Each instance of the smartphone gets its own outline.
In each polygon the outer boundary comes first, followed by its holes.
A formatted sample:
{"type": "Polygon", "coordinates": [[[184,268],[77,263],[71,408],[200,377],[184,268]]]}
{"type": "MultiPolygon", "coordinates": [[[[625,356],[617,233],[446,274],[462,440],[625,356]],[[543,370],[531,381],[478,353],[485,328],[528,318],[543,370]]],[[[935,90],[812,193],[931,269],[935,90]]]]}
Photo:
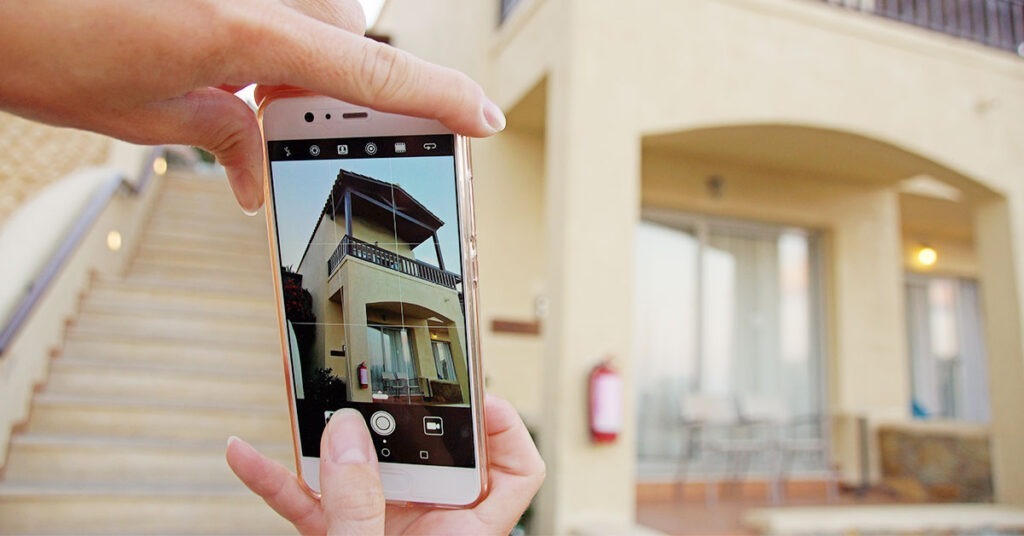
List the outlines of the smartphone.
{"type": "Polygon", "coordinates": [[[366,419],[377,454],[387,501],[462,508],[480,501],[487,490],[477,306],[477,270],[469,141],[436,121],[387,113],[309,94],[268,97],[259,108],[267,158],[266,211],[298,474],[311,493],[319,493],[320,438],[331,415],[340,408],[354,408],[366,419]]]}

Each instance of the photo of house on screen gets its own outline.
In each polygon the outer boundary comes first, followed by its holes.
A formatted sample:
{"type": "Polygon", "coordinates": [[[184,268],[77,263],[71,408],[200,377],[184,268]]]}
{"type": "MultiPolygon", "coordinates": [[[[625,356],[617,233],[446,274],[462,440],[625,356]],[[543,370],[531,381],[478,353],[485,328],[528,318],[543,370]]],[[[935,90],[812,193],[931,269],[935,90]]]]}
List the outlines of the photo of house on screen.
{"type": "Polygon", "coordinates": [[[444,259],[437,231],[446,223],[399,185],[341,169],[338,174],[298,267],[292,272],[283,268],[286,310],[292,341],[293,365],[299,365],[305,381],[297,380],[297,395],[308,397],[327,386],[335,392],[344,388],[345,400],[357,402],[469,405],[461,275],[445,269],[446,260],[458,267],[459,259],[444,259]],[[429,248],[437,265],[416,258],[416,248],[429,248]],[[301,302],[305,293],[306,308],[288,301],[301,302]],[[332,371],[325,379],[324,368],[332,371]]]}

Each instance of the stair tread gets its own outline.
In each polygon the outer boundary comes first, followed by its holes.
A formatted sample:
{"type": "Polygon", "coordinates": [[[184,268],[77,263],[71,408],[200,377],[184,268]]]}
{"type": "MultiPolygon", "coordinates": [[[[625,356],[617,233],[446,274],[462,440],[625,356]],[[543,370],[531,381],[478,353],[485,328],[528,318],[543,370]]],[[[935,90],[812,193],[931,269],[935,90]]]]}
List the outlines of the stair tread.
{"type": "Polygon", "coordinates": [[[38,496],[124,496],[129,497],[152,496],[180,496],[189,498],[206,497],[222,497],[226,496],[251,497],[252,493],[239,481],[236,486],[232,484],[214,485],[207,483],[192,485],[187,483],[139,484],[120,482],[101,483],[103,482],[64,483],[4,482],[0,481],[0,498],[6,498],[31,495],[38,496]]]}
{"type": "Polygon", "coordinates": [[[248,413],[257,416],[265,416],[276,417],[286,412],[282,404],[238,404],[211,402],[206,400],[191,400],[187,399],[167,400],[151,400],[147,399],[61,393],[42,391],[36,395],[35,402],[40,405],[52,406],[63,405],[71,405],[77,408],[100,407],[112,407],[143,411],[195,411],[233,413],[248,413]]]}
{"type": "Polygon", "coordinates": [[[176,290],[180,292],[208,295],[239,296],[255,300],[260,299],[267,299],[272,297],[270,280],[264,285],[253,282],[246,285],[238,285],[233,282],[223,281],[185,281],[169,280],[151,275],[140,275],[130,274],[123,280],[129,285],[133,284],[169,290],[176,290]]]}
{"type": "Polygon", "coordinates": [[[147,315],[160,318],[183,319],[187,318],[221,322],[226,321],[232,321],[240,323],[250,323],[259,322],[271,327],[276,326],[277,316],[273,308],[269,303],[267,307],[249,307],[237,310],[229,310],[223,307],[207,306],[193,304],[191,308],[184,304],[178,305],[170,303],[152,302],[134,303],[123,300],[110,300],[87,298],[80,309],[84,313],[114,316],[119,315],[137,317],[141,315],[147,315]]]}
{"type": "MultiPolygon", "coordinates": [[[[11,445],[30,446],[44,446],[61,447],[66,446],[79,448],[94,447],[137,449],[146,449],[204,451],[212,451],[223,452],[226,446],[224,441],[185,439],[170,441],[166,439],[141,437],[92,436],[72,434],[54,434],[29,432],[12,436],[11,445]]],[[[290,442],[265,442],[252,442],[253,447],[267,455],[285,453],[291,453],[292,447],[290,442]]]]}
{"type": "Polygon", "coordinates": [[[176,333],[128,333],[112,328],[90,328],[74,326],[68,330],[66,341],[96,339],[104,339],[114,342],[127,342],[154,343],[159,345],[174,344],[190,347],[197,343],[224,348],[229,348],[234,350],[256,352],[271,352],[280,350],[280,343],[279,338],[268,334],[265,338],[257,339],[226,340],[222,337],[215,335],[204,335],[192,334],[184,335],[176,333]]]}
{"type": "Polygon", "coordinates": [[[108,276],[98,276],[94,284],[106,289],[115,288],[140,292],[165,293],[179,295],[183,293],[194,294],[199,298],[228,299],[236,299],[241,301],[266,302],[272,295],[269,291],[269,282],[267,292],[244,292],[232,289],[218,288],[214,286],[206,285],[200,286],[177,282],[170,282],[150,277],[129,277],[122,279],[115,279],[108,276]]]}
{"type": "Polygon", "coordinates": [[[159,182],[160,191],[125,275],[95,276],[65,336],[61,353],[50,362],[50,381],[34,394],[29,423],[11,437],[7,478],[0,473],[0,533],[247,533],[287,531],[291,528],[232,475],[223,459],[226,435],[233,433],[250,439],[257,450],[288,465],[293,456],[290,419],[284,393],[281,346],[266,231],[261,218],[248,218],[238,209],[224,176],[171,172],[159,182]]]}
{"type": "Polygon", "coordinates": [[[236,367],[219,367],[215,366],[203,367],[178,365],[173,362],[169,363],[126,362],[84,357],[62,356],[53,362],[53,371],[59,371],[66,368],[82,368],[134,373],[155,373],[185,377],[192,376],[200,376],[205,378],[214,379],[221,377],[261,381],[266,380],[279,380],[282,375],[279,363],[266,363],[274,367],[266,370],[254,369],[240,369],[236,367]]]}

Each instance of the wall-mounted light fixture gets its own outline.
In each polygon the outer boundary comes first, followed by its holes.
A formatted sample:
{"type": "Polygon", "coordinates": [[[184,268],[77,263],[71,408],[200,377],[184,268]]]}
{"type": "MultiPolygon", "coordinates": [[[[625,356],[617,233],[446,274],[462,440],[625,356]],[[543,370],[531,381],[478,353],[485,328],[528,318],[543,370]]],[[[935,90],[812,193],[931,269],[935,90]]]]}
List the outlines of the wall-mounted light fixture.
{"type": "Polygon", "coordinates": [[[119,251],[122,246],[122,237],[118,230],[112,230],[108,232],[106,239],[107,248],[114,252],[119,251]]]}
{"type": "Polygon", "coordinates": [[[707,178],[706,186],[709,197],[713,199],[719,199],[723,197],[725,192],[725,179],[719,175],[712,175],[707,178]]]}
{"type": "Polygon", "coordinates": [[[938,254],[936,250],[930,246],[922,245],[916,251],[914,257],[918,264],[924,267],[929,268],[934,266],[938,259],[938,254]]]}
{"type": "Polygon", "coordinates": [[[153,160],[153,170],[155,174],[159,175],[163,175],[166,173],[168,166],[167,160],[163,157],[159,157],[153,160]]]}

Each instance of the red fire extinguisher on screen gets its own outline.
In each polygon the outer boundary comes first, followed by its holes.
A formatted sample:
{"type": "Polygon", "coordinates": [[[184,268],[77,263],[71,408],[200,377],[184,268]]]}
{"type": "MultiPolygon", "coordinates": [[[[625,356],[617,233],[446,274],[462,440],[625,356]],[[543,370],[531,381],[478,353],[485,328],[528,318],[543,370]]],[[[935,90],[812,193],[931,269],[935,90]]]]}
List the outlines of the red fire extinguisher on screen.
{"type": "Polygon", "coordinates": [[[592,369],[589,378],[589,423],[592,442],[598,443],[608,443],[613,442],[621,431],[623,422],[623,381],[620,375],[611,365],[610,360],[606,360],[592,369]]]}
{"type": "Polygon", "coordinates": [[[364,361],[358,365],[357,370],[357,374],[359,385],[359,387],[364,389],[369,386],[369,378],[368,369],[364,361]]]}

